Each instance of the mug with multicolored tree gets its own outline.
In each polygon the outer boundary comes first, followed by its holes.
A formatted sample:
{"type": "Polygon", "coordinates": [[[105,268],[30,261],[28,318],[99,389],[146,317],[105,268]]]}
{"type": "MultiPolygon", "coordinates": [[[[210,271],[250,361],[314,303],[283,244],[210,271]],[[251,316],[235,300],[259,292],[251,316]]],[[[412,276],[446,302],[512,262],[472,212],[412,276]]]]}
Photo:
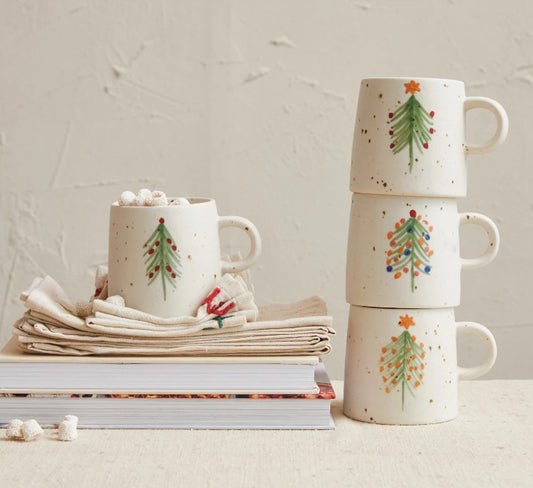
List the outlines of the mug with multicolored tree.
{"type": "Polygon", "coordinates": [[[472,212],[458,213],[456,198],[438,198],[368,195],[354,193],[352,197],[347,254],[346,285],[346,299],[349,304],[372,307],[417,308],[431,308],[452,307],[460,305],[460,276],[462,269],[478,268],[488,264],[495,258],[499,247],[499,232],[493,221],[484,215],[472,212]],[[487,249],[479,256],[474,258],[461,258],[460,253],[460,226],[470,224],[478,225],[486,232],[488,239],[487,249]]]}
{"type": "Polygon", "coordinates": [[[506,112],[498,102],[485,97],[466,97],[464,82],[453,80],[410,77],[402,78],[377,78],[363,79],[360,86],[353,144],[350,189],[354,192],[376,194],[458,197],[465,197],[467,188],[467,174],[465,160],[466,154],[485,153],[491,151],[504,142],[508,131],[508,120],[506,112]],[[492,113],[496,120],[496,129],[490,140],[484,144],[475,144],[465,140],[465,113],[473,109],[485,109],[492,113]]]}
{"type": "Polygon", "coordinates": [[[347,416],[361,421],[385,424],[423,424],[447,421],[456,417],[458,412],[458,380],[477,378],[490,370],[496,360],[497,348],[493,335],[486,327],[474,322],[455,322],[454,308],[426,309],[392,309],[351,306],[348,327],[344,386],[344,412],[347,416]],[[465,334],[473,334],[483,341],[486,356],[479,365],[467,368],[458,366],[456,337],[465,334]]]}

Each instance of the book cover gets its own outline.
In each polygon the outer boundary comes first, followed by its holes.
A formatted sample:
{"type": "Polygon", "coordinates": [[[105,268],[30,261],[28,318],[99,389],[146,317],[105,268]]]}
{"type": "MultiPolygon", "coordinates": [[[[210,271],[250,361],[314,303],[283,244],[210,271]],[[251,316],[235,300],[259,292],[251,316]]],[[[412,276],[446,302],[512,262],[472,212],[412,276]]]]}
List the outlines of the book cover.
{"type": "Polygon", "coordinates": [[[314,373],[319,360],[318,356],[248,357],[181,357],[173,356],[159,357],[77,357],[27,354],[18,349],[15,339],[11,341],[0,354],[0,392],[9,393],[72,393],[105,394],[109,393],[168,394],[197,393],[207,394],[224,393],[316,393],[318,389],[315,384],[314,373]]]}

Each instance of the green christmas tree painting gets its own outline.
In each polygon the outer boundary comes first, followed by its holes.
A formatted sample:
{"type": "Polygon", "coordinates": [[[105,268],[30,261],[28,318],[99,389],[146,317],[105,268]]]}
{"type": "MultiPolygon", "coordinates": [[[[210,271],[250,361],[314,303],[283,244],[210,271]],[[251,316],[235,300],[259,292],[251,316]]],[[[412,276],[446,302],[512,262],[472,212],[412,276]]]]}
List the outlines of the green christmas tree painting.
{"type": "Polygon", "coordinates": [[[401,105],[393,112],[389,112],[389,117],[391,126],[389,131],[392,141],[389,146],[394,154],[398,154],[407,147],[409,152],[409,173],[412,169],[414,160],[414,150],[415,146],[421,154],[424,149],[428,149],[431,136],[434,132],[433,123],[434,111],[428,112],[421,104],[414,94],[421,91],[420,84],[412,80],[404,85],[406,94],[410,93],[411,95],[407,101],[401,105]]]}
{"type": "Polygon", "coordinates": [[[391,337],[391,342],[386,346],[381,348],[380,364],[379,369],[386,393],[389,394],[394,391],[401,392],[402,411],[404,409],[405,395],[406,388],[415,397],[415,390],[422,385],[426,363],[424,361],[425,357],[424,344],[416,342],[416,337],[408,331],[409,327],[414,326],[415,324],[413,317],[407,315],[401,316],[398,325],[406,329],[398,336],[391,337]]]}
{"type": "Polygon", "coordinates": [[[160,276],[162,287],[164,300],[166,300],[166,294],[167,284],[176,287],[176,279],[182,275],[177,268],[181,267],[180,258],[176,243],[166,227],[164,218],[159,218],[159,224],[144,245],[145,251],[143,256],[145,256],[146,274],[149,280],[148,285],[151,285],[160,276]]]}
{"type": "Polygon", "coordinates": [[[394,279],[399,279],[406,275],[410,276],[411,292],[415,291],[415,280],[422,274],[429,275],[431,271],[430,259],[434,252],[429,247],[428,242],[431,238],[432,226],[412,209],[407,220],[403,218],[399,221],[395,223],[395,229],[388,232],[387,237],[389,240],[390,249],[386,252],[386,271],[389,273],[394,273],[394,279]]]}

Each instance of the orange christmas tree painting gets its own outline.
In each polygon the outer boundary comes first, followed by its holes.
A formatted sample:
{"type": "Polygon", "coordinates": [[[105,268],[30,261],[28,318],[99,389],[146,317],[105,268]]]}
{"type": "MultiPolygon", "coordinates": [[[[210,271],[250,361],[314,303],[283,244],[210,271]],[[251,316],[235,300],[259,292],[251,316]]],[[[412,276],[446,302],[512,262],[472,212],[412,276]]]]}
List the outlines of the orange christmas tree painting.
{"type": "Polygon", "coordinates": [[[404,409],[405,395],[406,388],[415,397],[415,390],[421,386],[424,376],[424,371],[426,364],[424,361],[425,355],[423,343],[417,343],[415,335],[410,334],[408,328],[415,325],[414,318],[406,314],[405,316],[400,316],[398,326],[406,329],[400,335],[391,337],[391,342],[386,346],[381,348],[381,354],[379,364],[379,370],[381,374],[381,379],[384,389],[387,394],[394,392],[401,392],[402,411],[404,409]]]}
{"type": "Polygon", "coordinates": [[[415,146],[421,154],[424,149],[428,149],[431,136],[435,131],[433,127],[433,118],[436,112],[432,111],[428,112],[421,104],[414,94],[421,91],[420,84],[412,80],[408,83],[404,83],[405,89],[405,93],[411,95],[407,101],[399,106],[395,111],[389,113],[389,117],[391,126],[389,131],[392,141],[389,146],[393,153],[398,154],[408,146],[409,158],[409,172],[413,171],[412,170],[414,159],[414,150],[415,146]]]}

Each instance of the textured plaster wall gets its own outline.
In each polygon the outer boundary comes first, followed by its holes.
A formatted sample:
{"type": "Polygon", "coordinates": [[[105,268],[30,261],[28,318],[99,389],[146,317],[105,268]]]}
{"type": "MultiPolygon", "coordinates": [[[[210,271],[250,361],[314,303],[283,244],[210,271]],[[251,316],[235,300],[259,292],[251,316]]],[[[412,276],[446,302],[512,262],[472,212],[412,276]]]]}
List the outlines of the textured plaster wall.
{"type": "MultiPolygon", "coordinates": [[[[507,143],[491,155],[471,157],[469,164],[469,196],[460,203],[460,209],[479,211],[494,218],[502,231],[502,249],[494,265],[463,274],[463,301],[457,317],[482,322],[495,332],[502,354],[492,376],[531,377],[531,283],[533,228],[532,158],[529,144],[533,130],[533,3],[528,1],[314,0],[128,1],[21,1],[1,0],[0,31],[0,320],[0,341],[8,340],[11,324],[23,310],[16,296],[39,274],[52,274],[74,297],[87,297],[96,265],[106,262],[108,206],[124,188],[158,187],[173,195],[209,195],[215,197],[221,214],[240,214],[253,220],[263,234],[264,252],[254,272],[258,302],[290,301],[317,293],[326,299],[339,331],[327,363],[334,378],[342,377],[347,310],[344,298],[344,267],[350,196],[348,188],[351,141],[360,78],[368,76],[434,76],[466,80],[468,94],[494,97],[506,107],[512,124],[507,143]]],[[[468,118],[470,137],[480,140],[488,137],[494,125],[489,115],[476,113],[468,118]]],[[[463,251],[472,255],[485,245],[481,233],[464,232],[463,251]]],[[[238,233],[227,231],[223,237],[229,250],[245,246],[238,233]]],[[[461,345],[462,355],[476,356],[472,343],[461,345]]]]}

